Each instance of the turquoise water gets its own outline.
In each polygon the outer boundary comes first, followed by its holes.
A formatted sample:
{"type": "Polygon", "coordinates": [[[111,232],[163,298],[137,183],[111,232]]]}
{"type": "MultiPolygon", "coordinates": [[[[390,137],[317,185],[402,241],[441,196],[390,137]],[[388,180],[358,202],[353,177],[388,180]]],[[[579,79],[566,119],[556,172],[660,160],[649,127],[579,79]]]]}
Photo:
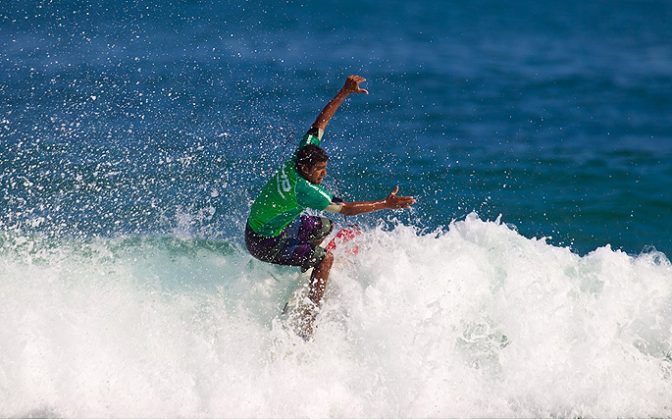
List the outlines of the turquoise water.
{"type": "Polygon", "coordinates": [[[123,2],[117,3],[21,1],[5,4],[0,12],[0,295],[6,304],[0,310],[0,416],[128,417],[172,416],[449,417],[669,417],[670,382],[672,154],[672,3],[664,1],[472,2],[431,3],[385,2],[260,3],[242,2],[123,2]],[[330,123],[323,143],[331,156],[326,187],[345,200],[379,199],[395,186],[419,200],[411,211],[379,213],[350,219],[334,216],[337,224],[356,222],[364,228],[362,256],[337,261],[314,342],[305,344],[288,335],[275,316],[296,285],[296,272],[251,260],[242,247],[242,235],[251,200],[291,151],[317,114],[351,72],[366,76],[370,95],[350,97],[330,123]]]}

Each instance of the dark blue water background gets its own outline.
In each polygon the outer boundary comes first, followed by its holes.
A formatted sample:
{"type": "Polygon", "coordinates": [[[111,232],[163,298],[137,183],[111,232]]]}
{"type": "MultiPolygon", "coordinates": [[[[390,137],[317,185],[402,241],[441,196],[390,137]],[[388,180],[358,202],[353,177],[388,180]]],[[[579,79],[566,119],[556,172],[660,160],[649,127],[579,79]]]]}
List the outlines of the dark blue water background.
{"type": "Polygon", "coordinates": [[[527,236],[551,236],[551,242],[583,253],[608,243],[635,255],[651,245],[670,256],[672,243],[672,1],[573,1],[559,2],[505,1],[405,2],[401,1],[257,2],[212,2],[190,1],[148,2],[28,1],[4,2],[0,10],[0,229],[7,235],[35,233],[52,238],[183,233],[239,243],[249,206],[263,183],[292,151],[296,142],[350,72],[365,75],[370,95],[349,98],[329,125],[324,144],[331,156],[328,188],[348,200],[383,198],[396,183],[419,200],[413,211],[358,217],[363,224],[390,217],[431,230],[476,210],[482,218],[501,217],[527,236]]]}

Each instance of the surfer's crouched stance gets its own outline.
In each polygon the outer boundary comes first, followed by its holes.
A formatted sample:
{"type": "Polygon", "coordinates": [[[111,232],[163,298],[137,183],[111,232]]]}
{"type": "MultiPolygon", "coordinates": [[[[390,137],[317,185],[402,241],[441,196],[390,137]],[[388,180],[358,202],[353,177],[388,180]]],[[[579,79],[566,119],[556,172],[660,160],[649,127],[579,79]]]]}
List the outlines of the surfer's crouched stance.
{"type": "MultiPolygon", "coordinates": [[[[328,218],[301,214],[307,208],[328,211],[345,215],[355,215],[385,209],[407,208],[416,201],[411,197],[397,196],[398,187],[383,200],[363,202],[346,202],[334,197],[320,185],[326,175],[328,156],[320,144],[325,128],[336,111],[350,93],[369,93],[358,85],[366,80],[359,76],[351,75],[337,94],[324,108],[301,141],[296,152],[266,184],[252,205],[246,228],[245,237],[248,250],[256,258],[269,263],[302,267],[303,272],[313,267],[308,298],[319,308],[333,261],[333,254],[319,245],[334,227],[328,218]]],[[[307,315],[307,335],[311,334],[314,311],[307,315]]]]}

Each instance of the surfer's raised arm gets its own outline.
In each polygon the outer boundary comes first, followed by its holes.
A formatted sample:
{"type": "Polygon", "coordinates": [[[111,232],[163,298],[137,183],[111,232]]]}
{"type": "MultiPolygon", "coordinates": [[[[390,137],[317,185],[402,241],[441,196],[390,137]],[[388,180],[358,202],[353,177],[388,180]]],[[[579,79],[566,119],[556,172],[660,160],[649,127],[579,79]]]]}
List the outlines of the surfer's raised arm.
{"type": "Polygon", "coordinates": [[[360,83],[366,82],[366,79],[357,75],[351,75],[347,77],[344,85],[325,107],[317,117],[310,129],[313,133],[317,132],[317,136],[320,140],[327,125],[337,110],[350,93],[361,93],[368,94],[367,90],[360,87],[360,83]]]}
{"type": "Polygon", "coordinates": [[[349,216],[372,212],[387,209],[395,209],[408,208],[415,203],[415,199],[411,196],[399,196],[397,195],[399,188],[397,185],[394,190],[383,200],[364,202],[342,202],[330,204],[325,210],[349,216]]]}

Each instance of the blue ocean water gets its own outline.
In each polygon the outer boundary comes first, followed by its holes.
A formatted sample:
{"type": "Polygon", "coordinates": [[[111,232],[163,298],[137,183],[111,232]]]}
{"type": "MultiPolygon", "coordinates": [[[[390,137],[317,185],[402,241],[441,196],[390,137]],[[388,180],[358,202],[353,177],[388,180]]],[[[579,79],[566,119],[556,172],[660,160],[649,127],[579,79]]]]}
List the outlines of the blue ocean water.
{"type": "Polygon", "coordinates": [[[369,97],[352,97],[330,124],[326,144],[333,155],[331,187],[351,200],[383,197],[395,182],[419,201],[408,221],[433,229],[476,210],[484,219],[501,216],[527,236],[545,236],[582,254],[605,244],[636,254],[649,245],[670,254],[672,194],[672,88],[671,13],[669,2],[571,2],[553,7],[530,1],[510,5],[495,1],[426,4],[355,2],[317,4],[184,2],[152,3],[123,2],[118,6],[89,2],[12,2],[3,8],[0,38],[2,45],[2,156],[3,226],[10,226],[45,217],[43,230],[64,229],[69,234],[156,233],[175,224],[177,208],[192,214],[215,212],[202,226],[208,234],[237,238],[254,194],[350,73],[359,73],[368,78],[369,97]]]}
{"type": "MultiPolygon", "coordinates": [[[[0,335],[0,414],[7,416],[394,416],[669,416],[672,274],[668,258],[672,253],[672,5],[671,1],[497,1],[407,2],[389,2],[19,1],[2,3],[0,16],[0,294],[6,303],[0,335]],[[294,272],[253,262],[242,249],[242,233],[251,202],[349,74],[363,75],[371,95],[350,97],[329,124],[323,144],[331,156],[326,187],[345,200],[382,199],[395,185],[418,201],[412,210],[360,216],[369,257],[335,272],[322,329],[311,348],[280,335],[272,319],[290,291],[294,272]],[[295,400],[277,376],[288,378],[298,391],[316,389],[311,371],[330,375],[329,392],[310,402],[295,400]],[[256,387],[278,391],[280,396],[250,397],[256,387]],[[408,306],[407,316],[394,318],[389,310],[408,306]],[[356,358],[363,350],[383,359],[356,358]],[[459,386],[449,379],[471,377],[459,386]],[[328,349],[342,350],[348,362],[328,349]],[[132,399],[139,388],[147,397],[132,399]]],[[[353,221],[336,215],[337,224],[353,221]]]]}

